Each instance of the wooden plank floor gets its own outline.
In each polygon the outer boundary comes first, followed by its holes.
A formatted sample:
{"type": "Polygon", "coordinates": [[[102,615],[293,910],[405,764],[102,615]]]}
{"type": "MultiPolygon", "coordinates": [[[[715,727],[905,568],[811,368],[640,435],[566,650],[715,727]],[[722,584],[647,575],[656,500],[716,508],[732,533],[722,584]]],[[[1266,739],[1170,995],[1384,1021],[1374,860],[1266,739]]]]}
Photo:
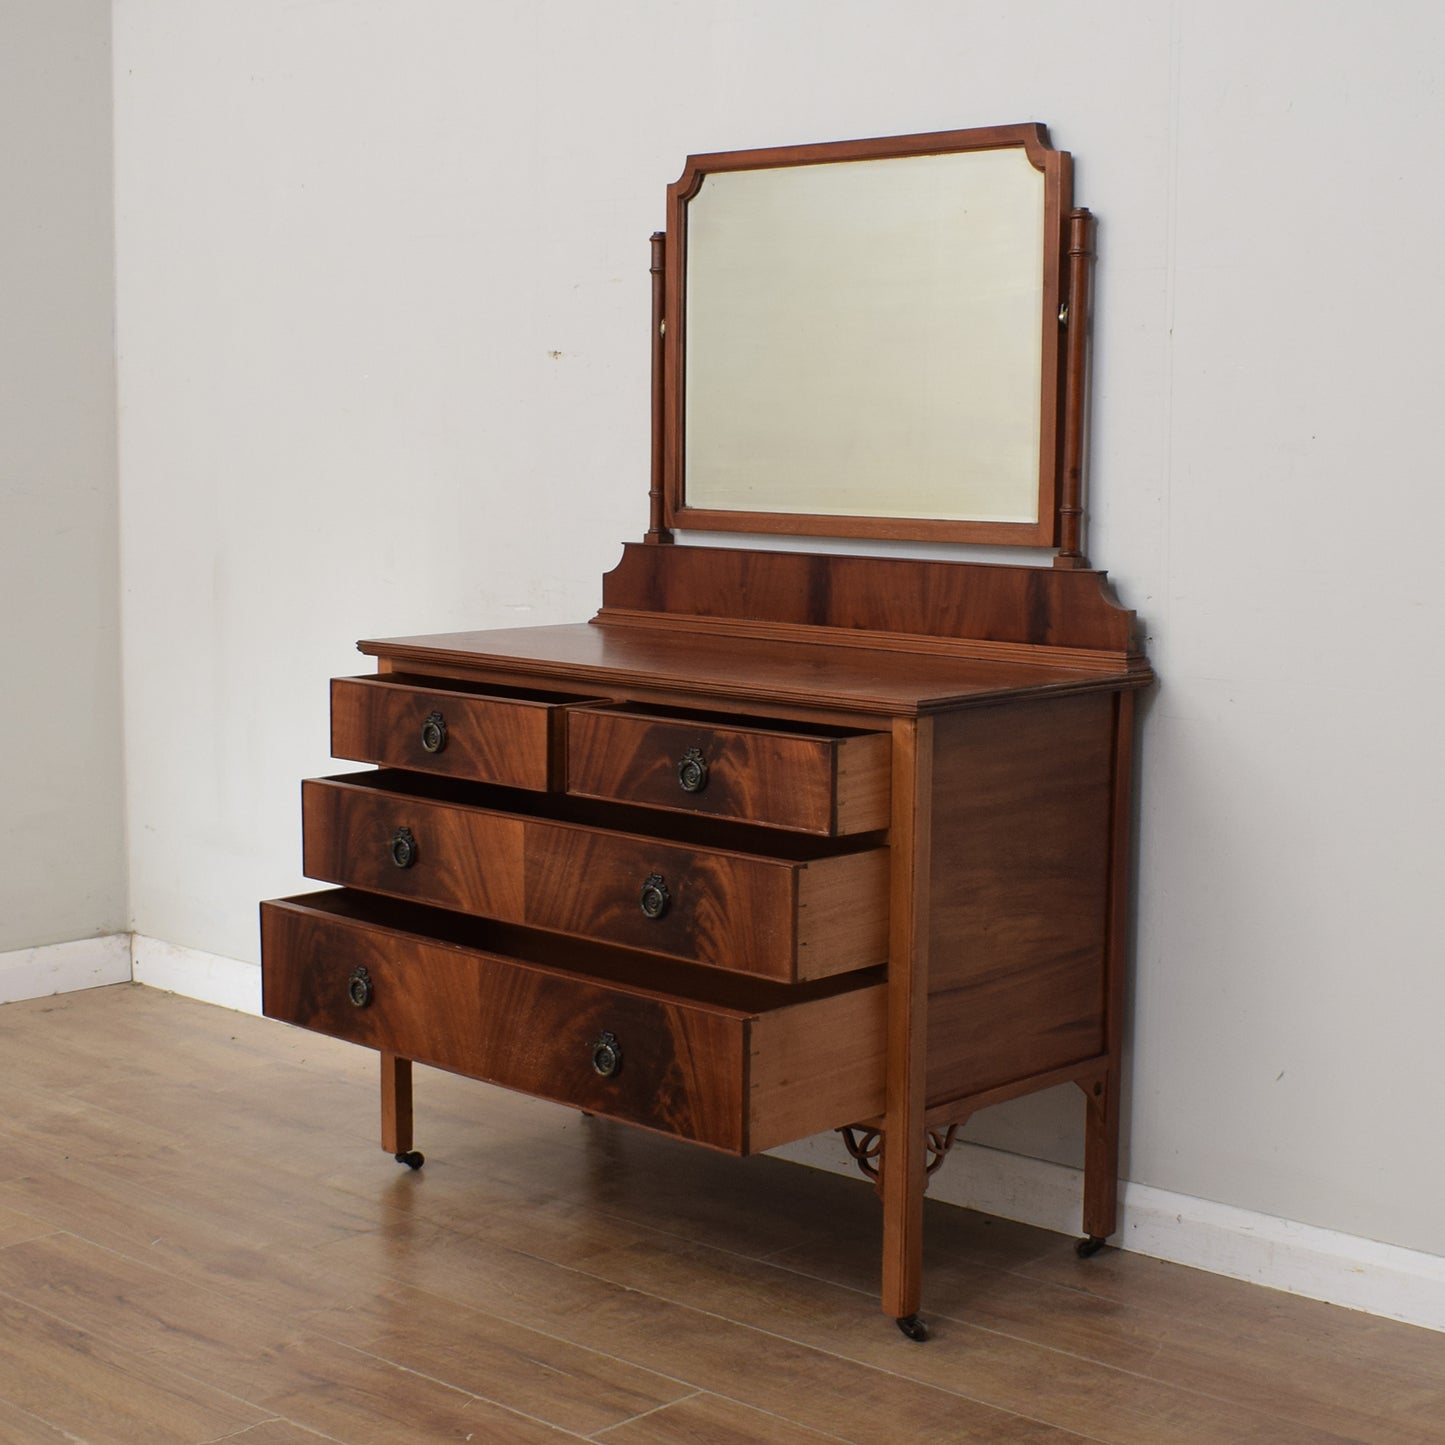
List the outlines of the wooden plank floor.
{"type": "Polygon", "coordinates": [[[735,1162],[427,1070],[418,1070],[418,1142],[429,1163],[413,1175],[376,1147],[376,1056],[299,1031],[138,987],[124,986],[0,1007],[0,1441],[278,1445],[597,1440],[612,1445],[805,1445],[809,1442],[1171,1442],[1445,1442],[1445,1336],[1113,1251],[1081,1263],[1064,1237],[942,1206],[929,1208],[925,1306],[936,1336],[923,1347],[905,1341],[876,1309],[878,1206],[868,1185],[769,1159],[735,1162]]]}

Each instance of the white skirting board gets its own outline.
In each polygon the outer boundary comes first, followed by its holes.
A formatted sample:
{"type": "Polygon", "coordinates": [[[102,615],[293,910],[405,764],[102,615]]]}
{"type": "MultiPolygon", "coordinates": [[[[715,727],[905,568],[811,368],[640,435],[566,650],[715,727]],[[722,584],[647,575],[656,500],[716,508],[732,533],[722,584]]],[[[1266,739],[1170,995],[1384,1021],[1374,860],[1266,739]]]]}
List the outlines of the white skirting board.
{"type": "MultiPolygon", "coordinates": [[[[1445,1332],[1445,1257],[1378,1242],[1128,1181],[1121,1187],[1120,1226],[1110,1243],[1136,1253],[1445,1332]]],[[[956,1144],[929,1187],[929,1197],[1067,1234],[1079,1235],[1083,1176],[1080,1170],[963,1142],[956,1144]]],[[[770,1152],[846,1175],[857,1171],[836,1136],[819,1136],[770,1152]]]]}
{"type": "MultiPolygon", "coordinates": [[[[1445,1332],[1445,1258],[1134,1183],[1123,1184],[1121,1222],[1113,1243],[1127,1250],[1445,1332]]],[[[260,972],[257,966],[138,935],[112,937],[0,955],[0,1002],[130,980],[252,1014],[260,1013],[260,972]]],[[[1078,1233],[1083,1180],[1079,1170],[960,1142],[930,1185],[930,1197],[1063,1233],[1078,1233]]],[[[857,1173],[836,1135],[823,1135],[772,1152],[780,1156],[842,1174],[857,1173]]]]}
{"type": "Polygon", "coordinates": [[[261,977],[259,966],[136,934],[132,937],[133,978],[136,982],[223,1007],[256,1015],[261,1013],[261,977]]]}
{"type": "Polygon", "coordinates": [[[77,991],[89,988],[129,981],[132,976],[130,938],[126,933],[103,936],[0,953],[0,1004],[77,991]]]}

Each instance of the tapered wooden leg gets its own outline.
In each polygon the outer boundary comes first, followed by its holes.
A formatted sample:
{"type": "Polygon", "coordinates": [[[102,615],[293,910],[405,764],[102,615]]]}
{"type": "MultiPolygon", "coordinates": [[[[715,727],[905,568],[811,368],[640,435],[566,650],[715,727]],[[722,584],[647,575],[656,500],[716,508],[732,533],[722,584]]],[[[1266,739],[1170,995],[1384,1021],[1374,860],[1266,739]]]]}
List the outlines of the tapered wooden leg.
{"type": "Polygon", "coordinates": [[[383,1149],[394,1155],[405,1154],[413,1148],[412,1061],[384,1052],[381,1055],[381,1144],[383,1149]]]}
{"type": "Polygon", "coordinates": [[[1122,1042],[1125,988],[1133,742],[1133,694],[1125,692],[1116,696],[1115,703],[1107,938],[1105,952],[1105,1044],[1109,1062],[1101,1078],[1081,1083],[1087,1100],[1083,1226],[1085,1237],[1078,1248],[1081,1255],[1093,1254],[1117,1229],[1122,1042]]]}
{"type": "Polygon", "coordinates": [[[883,1236],[882,1307],[911,1339],[927,1338],[917,1314],[921,1301],[923,1198],[926,1180],[925,1104],[929,878],[929,833],[932,775],[932,720],[902,719],[894,723],[890,847],[891,876],[885,1121],[882,1163],[883,1236]]]}
{"type": "Polygon", "coordinates": [[[1083,1215],[1083,1232],[1088,1239],[1102,1241],[1115,1233],[1117,1226],[1119,1155],[1119,1090],[1117,1070],[1111,1068],[1102,1078],[1086,1088],[1085,1171],[1083,1215]]]}

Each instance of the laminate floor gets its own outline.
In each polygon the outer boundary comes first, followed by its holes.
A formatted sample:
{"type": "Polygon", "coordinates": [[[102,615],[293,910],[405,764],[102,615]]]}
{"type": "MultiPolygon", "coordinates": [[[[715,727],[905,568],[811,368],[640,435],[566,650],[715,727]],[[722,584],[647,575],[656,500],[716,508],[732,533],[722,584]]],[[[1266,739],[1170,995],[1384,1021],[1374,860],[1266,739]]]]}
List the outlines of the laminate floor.
{"type": "Polygon", "coordinates": [[[121,986],[0,1007],[0,1443],[257,1444],[600,1441],[612,1445],[708,1445],[931,1442],[1445,1442],[1445,1336],[1115,1251],[1079,1262],[1068,1238],[943,1206],[929,1206],[926,1306],[935,1337],[923,1347],[904,1340],[876,1309],[878,1205],[868,1185],[770,1159],[733,1161],[428,1070],[417,1070],[418,1142],[429,1162],[413,1174],[378,1150],[376,1056],[304,1032],[142,988],[121,986]]]}

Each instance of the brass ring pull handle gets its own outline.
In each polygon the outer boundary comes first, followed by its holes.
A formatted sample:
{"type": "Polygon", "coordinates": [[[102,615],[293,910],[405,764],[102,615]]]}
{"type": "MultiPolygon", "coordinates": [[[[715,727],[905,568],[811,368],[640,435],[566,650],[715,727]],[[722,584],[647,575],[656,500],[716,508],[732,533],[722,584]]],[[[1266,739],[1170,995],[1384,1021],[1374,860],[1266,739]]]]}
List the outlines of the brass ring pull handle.
{"type": "Polygon", "coordinates": [[[357,966],[349,976],[347,984],[347,995],[351,1004],[358,1008],[364,1008],[371,1002],[373,995],[373,985],[367,969],[363,966],[357,966]]]}
{"type": "Polygon", "coordinates": [[[685,793],[694,794],[700,793],[706,788],[708,780],[708,765],[700,750],[695,747],[689,747],[677,763],[677,775],[679,786],[685,793]]]}
{"type": "Polygon", "coordinates": [[[592,1045],[592,1065],[596,1073],[603,1077],[611,1077],[621,1069],[623,1057],[621,1048],[612,1032],[603,1031],[592,1045]]]}
{"type": "Polygon", "coordinates": [[[417,855],[417,846],[415,838],[409,828],[399,827],[390,842],[390,855],[392,863],[399,869],[409,868],[415,863],[417,855]]]}
{"type": "Polygon", "coordinates": [[[666,912],[670,903],[670,893],[661,874],[653,873],[648,876],[643,885],[640,896],[640,909],[646,917],[653,920],[660,919],[666,912]]]}
{"type": "Polygon", "coordinates": [[[447,729],[443,712],[434,709],[421,724],[420,738],[423,749],[430,754],[437,754],[444,750],[447,740],[447,729]]]}

